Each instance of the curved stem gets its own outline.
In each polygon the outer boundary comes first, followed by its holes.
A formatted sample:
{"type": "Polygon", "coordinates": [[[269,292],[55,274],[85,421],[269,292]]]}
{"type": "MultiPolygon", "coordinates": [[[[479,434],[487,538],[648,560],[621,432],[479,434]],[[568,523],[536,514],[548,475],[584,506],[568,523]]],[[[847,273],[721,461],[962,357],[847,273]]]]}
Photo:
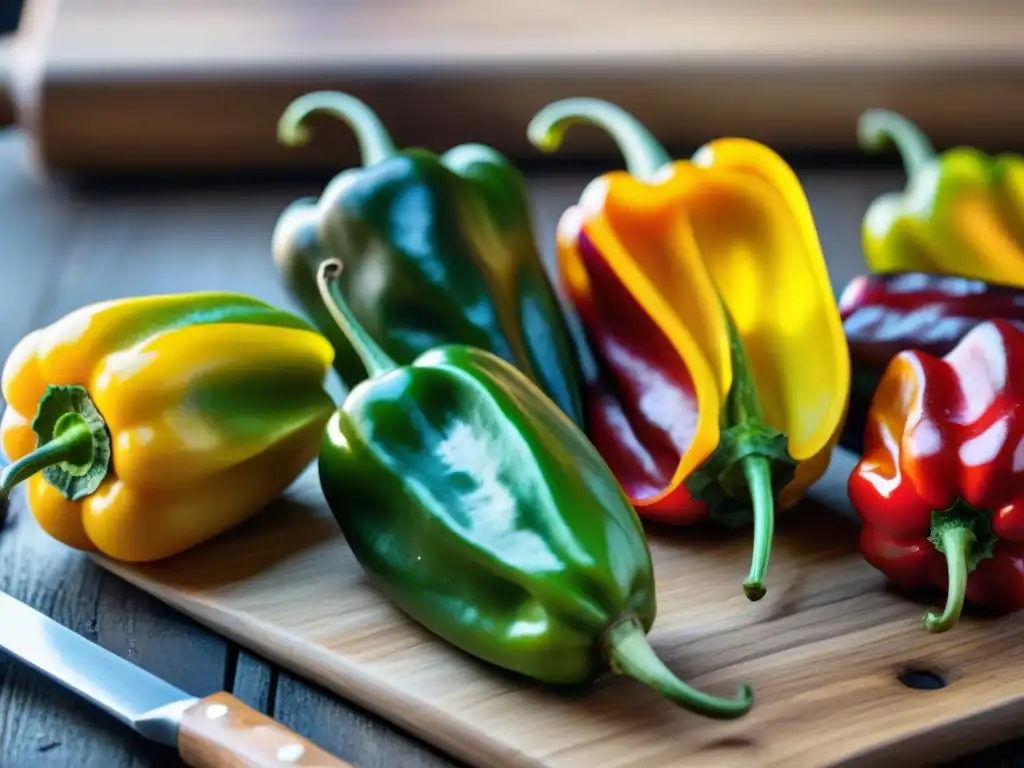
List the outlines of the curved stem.
{"type": "Polygon", "coordinates": [[[750,601],[757,601],[765,596],[764,575],[768,564],[774,531],[774,507],[770,464],[765,457],[758,455],[747,455],[741,463],[752,496],[754,523],[754,540],[750,572],[744,586],[745,594],[750,601]]]}
{"type": "Polygon", "coordinates": [[[311,133],[303,123],[312,112],[325,112],[346,122],[355,133],[360,146],[363,166],[369,166],[394,155],[396,150],[389,134],[376,114],[362,101],[347,94],[330,91],[316,91],[300,96],[290,103],[278,120],[278,140],[289,147],[308,143],[311,133]]]}
{"type": "Polygon", "coordinates": [[[947,602],[941,616],[932,611],[928,611],[924,618],[925,627],[929,632],[938,633],[952,629],[958,621],[964,604],[968,571],[968,560],[977,537],[968,527],[949,527],[942,532],[943,551],[947,563],[948,575],[947,602]]]}
{"type": "Polygon", "coordinates": [[[379,346],[355,317],[334,281],[342,273],[343,263],[336,259],[328,259],[321,264],[317,273],[317,283],[320,294],[330,314],[353,346],[371,377],[385,373],[398,367],[397,363],[379,346]]]}
{"type": "Polygon", "coordinates": [[[858,141],[865,150],[876,151],[882,148],[887,140],[891,141],[896,147],[901,156],[908,179],[912,182],[936,156],[934,148],[929,140],[921,130],[909,120],[900,114],[888,110],[874,109],[863,113],[858,122],[858,141]]]}
{"type": "Polygon", "coordinates": [[[54,438],[25,456],[11,463],[0,472],[0,494],[7,498],[13,488],[36,473],[51,466],[65,462],[75,466],[82,466],[91,463],[93,456],[93,435],[86,421],[76,414],[63,415],[62,420],[71,417],[72,421],[65,422],[63,426],[58,420],[54,438]]]}
{"type": "Polygon", "coordinates": [[[651,181],[660,169],[673,161],[657,140],[638,120],[621,108],[603,100],[587,98],[570,98],[549,104],[537,113],[528,125],[527,135],[532,144],[542,151],[549,152],[556,151],[561,144],[568,126],[575,123],[584,123],[597,126],[612,136],[623,156],[629,173],[640,180],[651,181]]]}
{"type": "Polygon", "coordinates": [[[690,686],[677,678],[657,656],[648,641],[642,626],[635,618],[619,623],[610,630],[606,637],[606,650],[612,669],[619,674],[624,674],[650,686],[672,701],[693,712],[718,719],[736,719],[746,714],[753,706],[753,692],[749,685],[741,685],[736,698],[726,699],[712,696],[690,686]]]}

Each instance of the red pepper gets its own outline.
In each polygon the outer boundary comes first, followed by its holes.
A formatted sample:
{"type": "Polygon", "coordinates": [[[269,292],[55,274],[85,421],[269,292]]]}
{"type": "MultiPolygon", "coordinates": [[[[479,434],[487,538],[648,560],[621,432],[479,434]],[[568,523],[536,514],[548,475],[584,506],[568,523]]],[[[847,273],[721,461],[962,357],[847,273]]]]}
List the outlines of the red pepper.
{"type": "Polygon", "coordinates": [[[986,320],[1007,319],[1024,328],[1024,288],[956,276],[920,273],[863,274],[851,280],[840,296],[839,307],[854,366],[860,370],[874,370],[880,375],[891,358],[900,351],[912,348],[934,355],[945,355],[976,325],[986,320]]]}
{"type": "Polygon", "coordinates": [[[866,560],[903,589],[940,588],[948,593],[944,611],[925,614],[924,625],[931,632],[949,631],[957,622],[965,602],[1007,613],[1024,608],[1024,333],[1006,320],[978,323],[948,354],[940,358],[914,349],[893,356],[884,373],[868,413],[864,455],[851,474],[848,489],[852,505],[862,520],[861,549],[866,560]]]}
{"type": "Polygon", "coordinates": [[[987,320],[1006,319],[1024,329],[1024,288],[956,276],[909,272],[860,275],[850,281],[840,295],[839,307],[851,357],[851,401],[840,444],[858,454],[862,453],[865,416],[884,369],[893,356],[908,348],[939,356],[946,354],[975,326],[987,320]]]}

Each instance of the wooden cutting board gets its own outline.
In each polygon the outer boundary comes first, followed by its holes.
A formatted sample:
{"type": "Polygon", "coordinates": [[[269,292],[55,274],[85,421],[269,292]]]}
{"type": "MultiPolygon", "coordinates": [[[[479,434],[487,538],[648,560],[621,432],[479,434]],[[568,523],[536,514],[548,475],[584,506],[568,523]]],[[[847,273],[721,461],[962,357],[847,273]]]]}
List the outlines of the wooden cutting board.
{"type": "MultiPolygon", "coordinates": [[[[290,100],[311,89],[344,89],[362,98],[381,114],[399,145],[416,144],[441,149],[466,140],[486,142],[515,157],[538,158],[524,135],[529,118],[550,100],[579,95],[611,99],[637,115],[663,142],[684,152],[720,135],[746,135],[785,151],[856,151],[856,119],[870,106],[897,109],[919,123],[939,146],[967,142],[994,149],[1020,148],[1024,111],[1024,3],[1007,0],[685,0],[526,0],[498,3],[475,0],[63,0],[26,0],[22,29],[0,54],[1,114],[30,137],[34,162],[48,172],[79,175],[124,172],[240,171],[314,168],[332,171],[356,161],[356,143],[347,129],[323,119],[309,147],[286,151],[275,136],[277,119],[290,100]]],[[[619,156],[611,142],[597,131],[578,131],[558,155],[619,156]]]]}
{"type": "Polygon", "coordinates": [[[841,452],[809,501],[778,523],[765,600],[750,604],[740,591],[750,553],[749,538],[710,531],[651,532],[660,611],[650,640],[675,673],[708,692],[730,696],[742,682],[753,684],[757,703],[746,719],[719,723],[683,711],[631,679],[610,677],[587,689],[559,692],[509,675],[474,660],[409,622],[367,584],[323,502],[313,468],[297,481],[284,500],[241,528],[172,560],[141,568],[98,560],[108,569],[252,650],[340,694],[453,755],[477,766],[544,766],[598,768],[678,765],[731,766],[917,765],[945,761],[1007,740],[1024,729],[1024,617],[965,617],[953,632],[930,637],[919,624],[925,604],[894,593],[857,553],[857,529],[844,506],[844,483],[853,462],[850,454],[841,452]]]}

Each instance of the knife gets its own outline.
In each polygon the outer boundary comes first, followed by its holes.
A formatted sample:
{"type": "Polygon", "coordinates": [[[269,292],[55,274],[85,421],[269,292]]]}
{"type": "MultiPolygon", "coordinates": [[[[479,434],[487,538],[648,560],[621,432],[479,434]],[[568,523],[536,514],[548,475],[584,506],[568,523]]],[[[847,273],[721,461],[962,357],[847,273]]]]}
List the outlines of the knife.
{"type": "Polygon", "coordinates": [[[353,768],[350,764],[335,757],[224,691],[203,698],[192,696],[96,644],[10,596],[0,593],[0,648],[89,701],[151,741],[174,747],[185,763],[196,768],[284,768],[294,766],[317,766],[321,768],[353,768]]]}

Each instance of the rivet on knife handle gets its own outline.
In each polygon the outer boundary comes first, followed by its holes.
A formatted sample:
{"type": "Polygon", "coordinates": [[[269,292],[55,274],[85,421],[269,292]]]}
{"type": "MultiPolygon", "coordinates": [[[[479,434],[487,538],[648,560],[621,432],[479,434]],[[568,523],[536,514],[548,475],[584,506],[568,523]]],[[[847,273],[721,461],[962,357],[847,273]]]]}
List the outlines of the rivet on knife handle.
{"type": "Polygon", "coordinates": [[[354,768],[350,764],[331,755],[272,719],[225,692],[220,692],[202,699],[185,712],[180,723],[178,750],[185,763],[196,768],[284,768],[290,766],[326,768],[354,768]]]}

